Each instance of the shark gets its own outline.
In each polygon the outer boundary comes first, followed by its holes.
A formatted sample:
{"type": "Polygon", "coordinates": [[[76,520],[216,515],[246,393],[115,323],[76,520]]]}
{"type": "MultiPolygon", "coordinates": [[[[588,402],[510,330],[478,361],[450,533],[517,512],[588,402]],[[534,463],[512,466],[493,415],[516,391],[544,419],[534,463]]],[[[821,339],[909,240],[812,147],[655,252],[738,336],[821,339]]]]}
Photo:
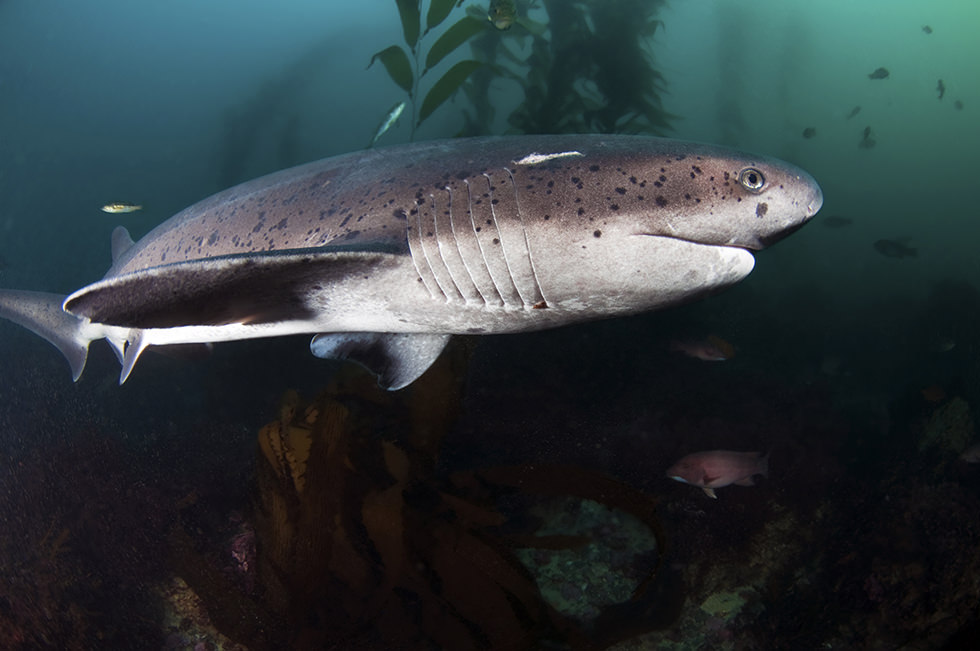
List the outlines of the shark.
{"type": "Polygon", "coordinates": [[[121,226],[111,236],[112,264],[103,278],[68,294],[0,289],[0,316],[26,327],[56,346],[68,360],[75,381],[82,375],[91,341],[105,339],[119,359],[123,384],[146,348],[304,334],[312,336],[310,350],[317,357],[356,361],[374,372],[380,385],[393,391],[410,385],[436,360],[451,336],[517,333],[655,310],[712,294],[745,278],[754,267],[754,252],[775,243],[808,222],[822,206],[822,190],[810,174],[782,160],[712,145],[643,136],[613,135],[556,135],[466,138],[410,144],[343,154],[281,171],[226,189],[177,213],[135,242],[121,226]]]}

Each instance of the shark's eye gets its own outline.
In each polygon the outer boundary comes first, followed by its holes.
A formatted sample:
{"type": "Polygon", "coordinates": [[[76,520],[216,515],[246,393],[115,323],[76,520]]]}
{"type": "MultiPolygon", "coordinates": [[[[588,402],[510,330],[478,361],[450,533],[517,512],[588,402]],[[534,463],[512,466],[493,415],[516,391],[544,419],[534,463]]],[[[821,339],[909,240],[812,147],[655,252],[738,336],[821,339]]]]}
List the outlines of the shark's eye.
{"type": "Polygon", "coordinates": [[[765,185],[765,178],[761,171],[754,168],[748,167],[740,171],[738,175],[738,180],[743,187],[747,190],[754,193],[759,193],[765,185]]]}

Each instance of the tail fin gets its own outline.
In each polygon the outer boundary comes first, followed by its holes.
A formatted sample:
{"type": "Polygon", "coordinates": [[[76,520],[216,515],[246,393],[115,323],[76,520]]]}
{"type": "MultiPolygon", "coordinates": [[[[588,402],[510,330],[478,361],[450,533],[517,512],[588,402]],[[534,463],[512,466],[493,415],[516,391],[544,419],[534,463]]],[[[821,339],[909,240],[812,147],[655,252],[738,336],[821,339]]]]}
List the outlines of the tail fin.
{"type": "Polygon", "coordinates": [[[83,372],[87,358],[88,346],[91,340],[84,332],[85,321],[81,318],[65,312],[62,307],[65,296],[50,293],[10,290],[0,290],[0,316],[21,325],[42,337],[59,349],[69,362],[74,380],[77,381],[83,372]]]}

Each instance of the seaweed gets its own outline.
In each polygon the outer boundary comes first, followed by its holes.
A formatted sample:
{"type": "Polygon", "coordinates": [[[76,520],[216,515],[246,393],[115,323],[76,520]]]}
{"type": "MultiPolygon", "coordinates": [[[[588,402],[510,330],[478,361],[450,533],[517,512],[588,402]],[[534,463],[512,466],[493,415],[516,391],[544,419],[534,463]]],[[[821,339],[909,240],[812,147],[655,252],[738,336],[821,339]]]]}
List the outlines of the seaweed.
{"type": "MultiPolygon", "coordinates": [[[[283,397],[278,417],[259,432],[254,523],[254,590],[245,590],[212,567],[187,534],[190,511],[186,510],[170,539],[181,560],[179,574],[202,599],[221,633],[252,648],[533,649],[546,645],[571,649],[600,649],[630,635],[672,623],[682,599],[670,571],[663,571],[667,542],[656,513],[657,499],[597,473],[572,467],[532,465],[462,470],[446,475],[437,465],[441,443],[461,411],[469,341],[455,341],[434,366],[410,388],[394,393],[379,389],[372,375],[351,364],[316,398],[306,403],[292,390],[283,397]],[[562,613],[543,595],[533,566],[521,561],[520,549],[544,556],[555,550],[582,550],[591,537],[542,530],[527,506],[551,499],[589,500],[634,516],[639,521],[643,574],[630,573],[626,601],[600,606],[588,622],[562,613]]],[[[622,563],[626,557],[619,548],[614,555],[622,563]]]]}
{"type": "Polygon", "coordinates": [[[526,99],[509,117],[510,124],[524,133],[622,132],[662,134],[670,130],[671,115],[663,109],[661,99],[665,86],[664,76],[654,66],[650,44],[656,32],[663,24],[656,16],[664,0],[586,0],[570,3],[560,0],[541,0],[548,15],[548,36],[534,34],[527,74],[520,77],[526,99]]]}
{"type": "Polygon", "coordinates": [[[421,31],[422,0],[395,0],[399,12],[407,53],[403,45],[393,44],[375,53],[368,65],[369,69],[377,60],[381,63],[394,83],[407,93],[412,109],[411,137],[413,141],[416,128],[455,93],[471,74],[481,66],[481,62],[471,59],[464,59],[455,63],[430,86],[424,97],[420,94],[420,86],[423,78],[471,38],[488,29],[488,23],[469,15],[465,15],[442,31],[439,37],[425,49],[422,40],[435,29],[439,28],[454,10],[462,5],[462,0],[428,0],[425,31],[421,31]]]}
{"type": "MultiPolygon", "coordinates": [[[[657,17],[663,0],[582,0],[578,2],[559,0],[540,0],[548,18],[545,23],[535,21],[528,14],[539,7],[536,0],[531,3],[518,3],[517,29],[506,32],[490,31],[472,40],[471,45],[484,66],[463,86],[473,108],[465,112],[464,135],[487,134],[493,118],[490,84],[496,77],[511,80],[521,88],[523,100],[508,117],[509,126],[519,133],[645,133],[661,135],[671,131],[671,121],[676,117],[664,110],[661,98],[665,90],[665,79],[655,66],[650,46],[656,33],[664,24],[657,17]]],[[[471,15],[480,11],[471,7],[471,15]]]]}

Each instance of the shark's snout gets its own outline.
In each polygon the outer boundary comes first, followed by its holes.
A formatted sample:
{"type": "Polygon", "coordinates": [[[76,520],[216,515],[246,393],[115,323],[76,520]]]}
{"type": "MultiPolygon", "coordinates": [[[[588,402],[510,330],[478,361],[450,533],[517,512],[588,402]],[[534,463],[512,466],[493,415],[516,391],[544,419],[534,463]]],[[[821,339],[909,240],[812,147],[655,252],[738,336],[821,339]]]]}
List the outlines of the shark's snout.
{"type": "Polygon", "coordinates": [[[813,197],[807,205],[806,212],[806,220],[808,220],[814,216],[819,211],[822,206],[823,200],[823,195],[820,187],[814,183],[813,193],[813,197]]]}

